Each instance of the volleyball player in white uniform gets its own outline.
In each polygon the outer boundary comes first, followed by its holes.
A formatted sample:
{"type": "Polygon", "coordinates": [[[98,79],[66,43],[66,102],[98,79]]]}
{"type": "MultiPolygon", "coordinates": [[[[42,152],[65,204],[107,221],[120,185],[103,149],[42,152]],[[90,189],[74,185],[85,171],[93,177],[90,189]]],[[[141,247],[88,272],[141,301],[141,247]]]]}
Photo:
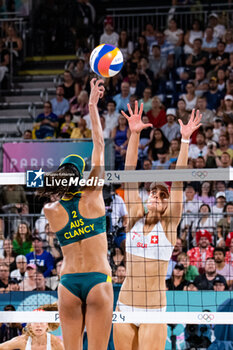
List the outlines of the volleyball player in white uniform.
{"type": "MultiPolygon", "coordinates": [[[[139,195],[137,183],[128,183],[125,192],[125,199],[128,211],[129,220],[126,238],[126,264],[127,274],[119,295],[119,299],[117,305],[117,310],[124,312],[131,311],[146,311],[154,312],[166,310],[166,290],[165,279],[168,265],[177,236],[177,228],[182,214],[183,186],[183,182],[173,182],[170,193],[166,185],[153,183],[151,185],[151,189],[147,204],[148,211],[145,215],[143,204],[139,195]]],[[[114,324],[114,344],[116,350],[164,350],[166,341],[167,327],[165,324],[114,324]]],[[[138,104],[136,101],[134,114],[128,104],[129,118],[123,111],[122,113],[128,121],[131,133],[127,150],[125,166],[126,171],[135,169],[137,164],[139,139],[141,130],[151,125],[141,123],[141,117],[143,108],[142,104],[138,114],[138,104]]],[[[199,128],[201,119],[201,115],[193,109],[189,122],[185,126],[179,119],[180,130],[182,137],[181,147],[176,166],[178,168],[187,166],[188,156],[189,140],[193,132],[199,128]]]]}
{"type": "Polygon", "coordinates": [[[0,345],[0,349],[5,350],[13,350],[17,349],[22,350],[65,350],[62,341],[57,337],[47,332],[48,330],[48,323],[32,323],[27,325],[26,332],[22,335],[14,338],[0,345]]]}

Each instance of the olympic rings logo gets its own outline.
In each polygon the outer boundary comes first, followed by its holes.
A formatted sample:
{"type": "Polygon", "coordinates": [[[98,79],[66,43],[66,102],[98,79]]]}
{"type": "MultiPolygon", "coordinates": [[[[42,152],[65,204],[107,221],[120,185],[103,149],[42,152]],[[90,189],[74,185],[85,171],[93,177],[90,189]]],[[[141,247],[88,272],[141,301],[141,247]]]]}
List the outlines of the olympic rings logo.
{"type": "Polygon", "coordinates": [[[214,315],[213,314],[205,313],[204,314],[200,314],[198,315],[198,319],[201,320],[208,322],[210,322],[214,319],[214,315]]]}
{"type": "Polygon", "coordinates": [[[193,171],[192,174],[193,177],[201,179],[205,179],[208,174],[208,172],[206,171],[193,171]]]}

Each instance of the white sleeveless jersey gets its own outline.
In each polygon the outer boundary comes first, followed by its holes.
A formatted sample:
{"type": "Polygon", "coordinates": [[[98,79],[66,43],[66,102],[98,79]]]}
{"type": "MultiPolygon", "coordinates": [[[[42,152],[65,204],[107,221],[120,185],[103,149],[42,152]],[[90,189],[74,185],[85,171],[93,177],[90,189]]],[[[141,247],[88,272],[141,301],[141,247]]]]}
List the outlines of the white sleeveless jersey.
{"type": "Polygon", "coordinates": [[[143,219],[138,220],[130,231],[130,232],[126,234],[126,252],[127,252],[133,255],[151,259],[158,260],[169,261],[173,250],[173,246],[167,238],[164,231],[160,221],[156,224],[150,233],[146,235],[143,234],[143,228],[145,224],[145,218],[141,218],[143,219]]]}
{"type": "MultiPolygon", "coordinates": [[[[49,333],[47,333],[47,350],[52,350],[51,341],[51,334],[49,333]]],[[[32,338],[29,336],[26,346],[25,350],[31,350],[31,348],[32,338]]]]}

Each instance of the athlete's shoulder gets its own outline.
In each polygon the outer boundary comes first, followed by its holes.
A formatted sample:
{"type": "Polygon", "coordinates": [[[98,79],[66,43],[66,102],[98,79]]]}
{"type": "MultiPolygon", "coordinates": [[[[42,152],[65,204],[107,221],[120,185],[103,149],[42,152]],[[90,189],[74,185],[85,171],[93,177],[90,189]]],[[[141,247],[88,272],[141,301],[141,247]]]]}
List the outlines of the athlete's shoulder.
{"type": "Polygon", "coordinates": [[[60,203],[58,202],[60,201],[54,201],[56,202],[46,203],[43,208],[45,216],[49,216],[58,212],[59,212],[59,211],[62,207],[60,203]]]}

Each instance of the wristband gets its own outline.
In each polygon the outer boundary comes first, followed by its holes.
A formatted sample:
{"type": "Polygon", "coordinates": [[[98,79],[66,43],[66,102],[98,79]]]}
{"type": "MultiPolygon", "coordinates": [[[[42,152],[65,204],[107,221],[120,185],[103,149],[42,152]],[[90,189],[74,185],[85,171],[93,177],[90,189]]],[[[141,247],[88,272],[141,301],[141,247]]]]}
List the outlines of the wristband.
{"type": "Polygon", "coordinates": [[[190,140],[188,140],[181,138],[181,142],[189,144],[190,142],[190,140]]]}

